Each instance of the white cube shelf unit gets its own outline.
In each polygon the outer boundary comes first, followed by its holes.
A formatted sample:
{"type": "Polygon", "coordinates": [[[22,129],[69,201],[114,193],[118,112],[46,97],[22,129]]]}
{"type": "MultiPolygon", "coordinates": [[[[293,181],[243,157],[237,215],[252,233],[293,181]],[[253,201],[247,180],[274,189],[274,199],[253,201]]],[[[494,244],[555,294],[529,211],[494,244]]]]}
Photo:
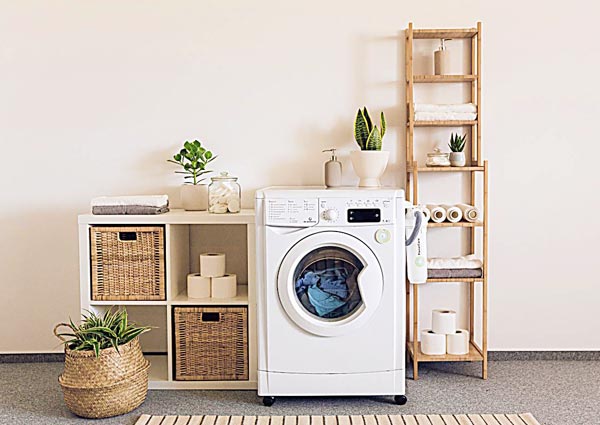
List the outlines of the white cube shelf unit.
{"type": "Polygon", "coordinates": [[[142,348],[151,363],[149,389],[257,389],[256,293],[255,288],[255,221],[254,210],[244,209],[238,214],[214,214],[179,210],[175,209],[165,214],[144,216],[136,215],[97,215],[85,214],[79,216],[80,294],[81,308],[101,313],[112,306],[126,306],[131,319],[139,323],[152,325],[156,328],[141,337],[142,348]],[[177,306],[248,306],[248,380],[222,381],[178,381],[174,379],[173,309],[177,306]],[[90,226],[149,226],[164,226],[165,282],[166,300],[140,301],[92,301],[91,290],[92,283],[91,274],[90,226]],[[226,254],[227,272],[236,274],[238,278],[237,297],[226,299],[193,299],[187,297],[187,274],[199,271],[199,254],[204,252],[222,252],[226,254]]]}

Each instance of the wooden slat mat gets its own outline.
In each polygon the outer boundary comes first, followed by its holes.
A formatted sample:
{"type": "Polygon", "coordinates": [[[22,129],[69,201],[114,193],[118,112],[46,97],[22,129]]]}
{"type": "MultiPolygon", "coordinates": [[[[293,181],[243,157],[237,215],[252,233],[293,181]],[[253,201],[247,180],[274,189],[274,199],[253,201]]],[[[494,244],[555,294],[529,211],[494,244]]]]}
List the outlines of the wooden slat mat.
{"type": "Polygon", "coordinates": [[[217,416],[213,415],[173,416],[142,415],[134,425],[541,425],[529,412],[524,414],[468,414],[446,415],[378,415],[302,416],[217,416]]]}

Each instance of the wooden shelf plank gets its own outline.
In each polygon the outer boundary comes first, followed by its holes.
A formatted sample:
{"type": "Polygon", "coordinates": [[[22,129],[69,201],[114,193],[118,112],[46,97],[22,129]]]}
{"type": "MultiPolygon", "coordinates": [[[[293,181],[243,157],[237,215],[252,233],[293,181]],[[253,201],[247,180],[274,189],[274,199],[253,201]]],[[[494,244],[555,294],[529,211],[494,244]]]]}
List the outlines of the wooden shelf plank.
{"type": "MultiPolygon", "coordinates": [[[[413,125],[416,127],[449,127],[470,126],[477,125],[478,121],[476,120],[439,120],[441,121],[435,120],[437,121],[413,121],[413,125]]],[[[410,123],[407,123],[408,127],[410,123]]]]}
{"type": "Polygon", "coordinates": [[[467,82],[471,82],[477,80],[477,75],[413,75],[413,82],[418,83],[446,83],[467,82]]]}
{"type": "Polygon", "coordinates": [[[134,224],[252,224],[255,220],[255,211],[252,209],[243,209],[238,213],[214,214],[207,211],[185,211],[181,209],[172,209],[168,212],[163,214],[151,215],[99,215],[85,214],[79,215],[78,220],[79,224],[87,224],[91,225],[104,224],[117,224],[121,225],[134,224]]]}
{"type": "Polygon", "coordinates": [[[455,361],[483,361],[483,357],[474,345],[474,344],[470,342],[469,353],[464,355],[452,355],[448,354],[442,355],[426,355],[421,352],[421,342],[418,343],[417,352],[416,354],[413,351],[413,344],[410,340],[407,344],[408,352],[413,359],[415,355],[419,362],[425,362],[448,361],[452,362],[455,361]]]}
{"type": "MultiPolygon", "coordinates": [[[[477,166],[455,167],[428,167],[417,167],[417,172],[461,172],[484,171],[484,166],[477,166]]],[[[407,172],[412,174],[413,169],[408,167],[407,168],[407,172]]]]}
{"type": "Polygon", "coordinates": [[[439,223],[433,222],[428,222],[428,227],[481,227],[483,226],[483,222],[479,221],[475,222],[469,222],[461,221],[456,223],[448,222],[443,222],[439,223]]]}
{"type": "Polygon", "coordinates": [[[449,39],[466,38],[471,38],[477,35],[478,31],[477,28],[467,28],[463,29],[458,28],[454,29],[413,29],[413,39],[438,39],[445,38],[449,39]]]}

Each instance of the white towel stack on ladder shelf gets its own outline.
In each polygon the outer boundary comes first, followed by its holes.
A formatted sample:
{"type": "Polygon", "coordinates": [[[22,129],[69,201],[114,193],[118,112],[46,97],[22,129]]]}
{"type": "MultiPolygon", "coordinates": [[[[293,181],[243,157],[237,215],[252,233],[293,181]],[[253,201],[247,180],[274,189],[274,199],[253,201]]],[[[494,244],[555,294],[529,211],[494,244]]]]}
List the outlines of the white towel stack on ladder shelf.
{"type": "Polygon", "coordinates": [[[458,104],[425,104],[415,103],[414,105],[415,121],[474,121],[477,117],[477,107],[474,103],[458,104]]]}

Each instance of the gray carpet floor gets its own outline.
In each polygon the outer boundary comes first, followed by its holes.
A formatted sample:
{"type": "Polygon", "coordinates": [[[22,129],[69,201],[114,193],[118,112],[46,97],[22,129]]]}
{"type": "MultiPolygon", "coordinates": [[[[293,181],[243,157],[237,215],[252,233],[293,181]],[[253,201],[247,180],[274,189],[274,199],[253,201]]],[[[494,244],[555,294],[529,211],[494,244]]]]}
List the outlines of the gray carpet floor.
{"type": "Polygon", "coordinates": [[[91,421],[75,417],[64,406],[57,378],[62,369],[61,363],[0,364],[0,424],[76,424],[81,423],[133,425],[141,413],[165,415],[170,414],[277,415],[378,414],[505,413],[531,412],[542,425],[600,425],[600,361],[495,361],[490,363],[490,379],[486,382],[477,377],[480,370],[479,364],[460,363],[450,364],[426,364],[420,367],[420,378],[417,382],[407,378],[407,406],[398,406],[391,403],[391,397],[280,398],[272,408],[263,407],[254,391],[150,391],[146,402],[133,413],[115,418],[91,421]]]}

